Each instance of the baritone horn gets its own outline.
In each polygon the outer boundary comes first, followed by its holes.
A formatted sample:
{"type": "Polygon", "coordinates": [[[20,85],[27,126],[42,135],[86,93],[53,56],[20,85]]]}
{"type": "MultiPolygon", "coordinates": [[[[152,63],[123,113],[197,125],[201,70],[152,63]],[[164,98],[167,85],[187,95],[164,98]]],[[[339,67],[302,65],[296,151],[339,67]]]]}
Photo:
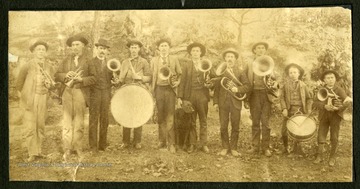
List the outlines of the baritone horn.
{"type": "Polygon", "coordinates": [[[117,78],[119,77],[117,73],[118,71],[119,73],[121,66],[121,65],[120,61],[114,58],[107,61],[107,68],[111,71],[113,72],[113,80],[119,79],[117,78]]]}
{"type": "Polygon", "coordinates": [[[236,77],[233,73],[229,71],[228,67],[227,62],[222,62],[217,68],[215,72],[215,73],[217,76],[221,76],[222,78],[220,82],[221,86],[226,90],[236,99],[240,101],[244,100],[247,96],[246,94],[237,93],[233,93],[231,90],[231,86],[234,85],[241,86],[243,85],[236,77]]]}
{"type": "Polygon", "coordinates": [[[274,75],[273,76],[274,64],[275,66],[274,61],[270,56],[264,55],[255,59],[255,60],[252,65],[253,65],[253,70],[254,74],[258,75],[263,77],[263,81],[265,85],[268,90],[269,94],[273,95],[274,97],[278,97],[279,95],[279,91],[280,87],[274,75]]]}
{"type": "Polygon", "coordinates": [[[199,68],[200,71],[205,73],[210,71],[212,67],[212,62],[210,60],[206,59],[202,59],[200,63],[199,68]]]}

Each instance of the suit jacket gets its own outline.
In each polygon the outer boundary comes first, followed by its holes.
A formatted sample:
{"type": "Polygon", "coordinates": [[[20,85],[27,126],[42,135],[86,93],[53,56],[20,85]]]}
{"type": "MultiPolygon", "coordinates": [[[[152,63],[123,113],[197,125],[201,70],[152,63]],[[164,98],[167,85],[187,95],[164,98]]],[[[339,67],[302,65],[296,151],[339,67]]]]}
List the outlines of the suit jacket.
{"type": "MultiPolygon", "coordinates": [[[[299,80],[299,86],[301,102],[302,102],[302,107],[304,111],[306,114],[311,112],[312,105],[313,101],[313,96],[312,92],[303,81],[299,80]]],[[[280,100],[280,104],[282,109],[290,109],[290,101],[291,96],[290,91],[291,84],[288,80],[281,89],[280,100]]]]}
{"type": "MultiPolygon", "coordinates": [[[[37,71],[39,68],[39,66],[35,58],[30,60],[25,64],[23,64],[20,68],[20,70],[17,78],[16,85],[17,90],[21,92],[21,97],[20,102],[23,107],[27,109],[32,109],[34,100],[35,91],[37,76],[37,71]]],[[[45,71],[52,77],[53,77],[55,73],[55,69],[50,63],[48,59],[46,59],[44,65],[44,71],[45,71]]]]}
{"type": "MultiPolygon", "coordinates": [[[[105,68],[105,73],[103,73],[101,69],[103,69],[102,66],[102,61],[98,58],[96,57],[90,60],[89,60],[88,64],[89,64],[88,68],[91,69],[90,73],[94,73],[94,80],[91,80],[92,84],[94,84],[94,86],[92,87],[99,89],[111,88],[111,80],[113,75],[112,71],[111,71],[107,68],[105,68]],[[100,76],[100,74],[105,74],[106,82],[109,84],[106,86],[99,86],[101,85],[97,82],[100,76]]],[[[107,62],[106,58],[104,61],[107,62]]]]}
{"type": "Polygon", "coordinates": [[[84,54],[78,58],[78,67],[74,69],[70,68],[75,67],[74,58],[74,56],[69,56],[65,58],[61,64],[60,64],[56,74],[55,75],[55,80],[62,83],[62,87],[64,88],[68,86],[65,85],[65,80],[66,74],[70,71],[76,71],[76,69],[80,67],[83,72],[82,77],[84,82],[80,83],[76,83],[73,88],[80,88],[84,96],[87,106],[89,105],[89,93],[90,89],[89,86],[95,84],[96,80],[95,75],[95,70],[91,67],[89,67],[89,63],[88,62],[91,58],[84,54]]]}
{"type": "MultiPolygon", "coordinates": [[[[314,107],[315,107],[319,110],[319,114],[318,119],[321,120],[324,116],[324,114],[328,112],[324,107],[326,105],[327,101],[328,100],[322,101],[320,101],[315,95],[314,100],[314,107]]],[[[348,96],[346,94],[345,90],[339,86],[337,85],[336,84],[333,88],[333,91],[339,96],[341,101],[343,102],[348,96]]],[[[343,106],[338,109],[340,110],[335,111],[343,120],[344,116],[344,114],[343,116],[345,109],[349,106],[343,106]]]]}
{"type": "MultiPolygon", "coordinates": [[[[181,65],[182,73],[180,83],[178,89],[178,97],[184,100],[189,100],[191,95],[192,87],[193,68],[195,70],[192,60],[189,60],[184,62],[181,65]]],[[[209,89],[205,87],[203,89],[206,95],[208,102],[210,99],[209,89]]]]}
{"type": "MultiPolygon", "coordinates": [[[[215,87],[213,101],[214,104],[218,104],[220,109],[224,105],[227,97],[229,95],[233,104],[237,109],[241,109],[242,105],[242,101],[240,101],[236,99],[226,90],[222,87],[220,81],[218,81],[215,85],[215,87]]],[[[236,78],[243,84],[242,86],[238,86],[238,91],[241,93],[246,93],[250,92],[250,88],[251,89],[249,81],[245,73],[241,70],[240,70],[238,66],[234,66],[233,71],[236,78]]],[[[227,77],[230,79],[232,78],[227,77]]]]}
{"type": "MultiPolygon", "coordinates": [[[[152,86],[151,88],[154,95],[154,93],[156,87],[158,76],[158,72],[159,68],[163,66],[163,64],[160,56],[156,56],[158,57],[154,57],[151,61],[150,64],[152,76],[152,86]]],[[[178,59],[176,56],[170,55],[168,57],[168,61],[169,67],[172,73],[176,74],[178,79],[180,79],[182,74],[182,70],[178,59]]],[[[177,93],[177,87],[174,91],[177,93]]]]}

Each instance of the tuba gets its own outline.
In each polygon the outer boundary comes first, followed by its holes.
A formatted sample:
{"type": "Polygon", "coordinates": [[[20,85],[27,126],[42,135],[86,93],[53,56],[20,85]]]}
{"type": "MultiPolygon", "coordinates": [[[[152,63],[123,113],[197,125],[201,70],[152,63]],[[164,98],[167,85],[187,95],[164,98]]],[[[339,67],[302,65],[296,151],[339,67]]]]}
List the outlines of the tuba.
{"type": "Polygon", "coordinates": [[[246,98],[246,94],[237,93],[233,93],[230,88],[231,84],[232,85],[242,86],[243,84],[237,79],[235,75],[228,70],[228,67],[226,62],[222,62],[217,68],[215,72],[216,75],[218,76],[222,76],[222,78],[220,82],[221,86],[226,90],[236,99],[240,101],[244,100],[246,98]]]}
{"type": "Polygon", "coordinates": [[[333,106],[333,101],[336,100],[334,99],[339,100],[339,96],[331,89],[324,88],[320,88],[317,93],[317,97],[320,101],[324,101],[327,100],[327,105],[329,105],[333,106]]]}
{"type": "Polygon", "coordinates": [[[119,76],[118,75],[116,72],[120,71],[121,67],[121,65],[120,61],[114,58],[107,61],[107,68],[111,71],[113,72],[113,80],[117,80],[119,76]]]}
{"type": "Polygon", "coordinates": [[[263,81],[265,85],[268,90],[269,94],[273,95],[274,97],[278,97],[279,95],[279,91],[280,87],[274,75],[273,76],[274,65],[275,65],[273,60],[270,56],[264,55],[255,59],[255,60],[252,65],[253,65],[253,70],[254,74],[258,75],[263,77],[263,81]],[[264,70],[263,70],[260,66],[265,66],[268,68],[264,70]]]}

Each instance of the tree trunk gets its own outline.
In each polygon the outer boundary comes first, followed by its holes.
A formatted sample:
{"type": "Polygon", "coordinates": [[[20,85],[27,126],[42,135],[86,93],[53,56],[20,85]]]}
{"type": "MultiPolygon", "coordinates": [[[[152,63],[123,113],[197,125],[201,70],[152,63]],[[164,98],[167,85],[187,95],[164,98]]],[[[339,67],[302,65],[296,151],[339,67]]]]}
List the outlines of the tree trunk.
{"type": "MultiPolygon", "coordinates": [[[[100,31],[99,24],[101,13],[100,11],[94,11],[94,18],[92,27],[91,36],[92,41],[91,43],[92,47],[95,43],[100,37],[100,31]]],[[[93,49],[92,52],[94,54],[95,49],[93,49]]]]}
{"type": "Polygon", "coordinates": [[[242,26],[239,26],[238,29],[238,34],[237,43],[239,44],[237,44],[239,48],[242,48],[242,26]]]}

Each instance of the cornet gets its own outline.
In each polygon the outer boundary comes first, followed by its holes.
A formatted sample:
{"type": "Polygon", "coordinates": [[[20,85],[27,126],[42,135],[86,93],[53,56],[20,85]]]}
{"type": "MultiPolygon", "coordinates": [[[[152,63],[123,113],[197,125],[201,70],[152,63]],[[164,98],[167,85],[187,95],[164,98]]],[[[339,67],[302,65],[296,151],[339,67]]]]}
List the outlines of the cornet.
{"type": "Polygon", "coordinates": [[[240,86],[244,85],[236,78],[236,77],[233,73],[229,71],[228,67],[227,62],[222,62],[217,68],[215,72],[215,73],[217,76],[221,76],[223,77],[220,82],[221,86],[226,90],[230,92],[230,93],[235,99],[240,100],[240,101],[245,99],[246,98],[246,94],[237,93],[233,93],[231,90],[231,87],[235,85],[240,86]]]}
{"type": "Polygon", "coordinates": [[[107,68],[111,71],[113,72],[113,79],[114,81],[118,80],[119,76],[116,72],[120,71],[121,67],[121,65],[120,61],[114,58],[107,61],[107,68]]]}
{"type": "Polygon", "coordinates": [[[327,100],[327,105],[329,105],[333,106],[333,100],[339,100],[339,96],[331,89],[324,88],[320,88],[317,93],[317,97],[320,101],[324,101],[327,100]]]}
{"type": "Polygon", "coordinates": [[[74,79],[81,77],[83,73],[83,70],[79,70],[82,68],[78,68],[75,72],[75,75],[71,77],[66,78],[67,82],[66,80],[65,85],[71,88],[72,86],[73,88],[74,83],[74,79]]]}
{"type": "Polygon", "coordinates": [[[56,83],[46,71],[39,65],[40,71],[44,78],[44,84],[47,89],[51,89],[55,87],[56,83]]]}
{"type": "Polygon", "coordinates": [[[279,95],[279,91],[280,87],[273,74],[274,67],[274,63],[273,59],[270,56],[264,55],[255,59],[255,60],[252,65],[253,65],[253,70],[254,74],[258,75],[263,77],[263,81],[265,85],[268,90],[269,94],[273,95],[274,97],[278,97],[279,95]],[[260,67],[263,66],[267,67],[267,69],[265,70],[260,67]]]}

